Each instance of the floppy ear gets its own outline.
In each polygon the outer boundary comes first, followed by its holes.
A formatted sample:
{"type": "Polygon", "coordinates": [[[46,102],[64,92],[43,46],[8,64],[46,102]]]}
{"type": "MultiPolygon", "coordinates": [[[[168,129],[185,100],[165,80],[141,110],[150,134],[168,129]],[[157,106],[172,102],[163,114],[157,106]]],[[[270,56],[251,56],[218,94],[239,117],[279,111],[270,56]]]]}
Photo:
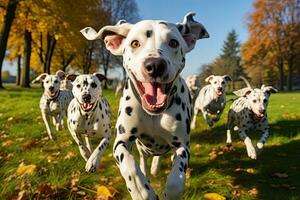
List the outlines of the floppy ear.
{"type": "Polygon", "coordinates": [[[228,75],[224,75],[223,77],[228,83],[228,81],[232,81],[232,78],[228,75]]]}
{"type": "Polygon", "coordinates": [[[71,81],[72,82],[75,80],[78,75],[72,74],[68,74],[70,75],[67,75],[66,79],[71,81]]]}
{"type": "Polygon", "coordinates": [[[261,89],[264,90],[262,91],[268,93],[268,95],[271,95],[271,93],[276,93],[279,91],[277,89],[272,86],[266,86],[262,85],[261,89]]]}
{"type": "Polygon", "coordinates": [[[194,12],[190,12],[185,15],[182,23],[178,23],[176,24],[178,29],[186,42],[186,43],[188,47],[187,52],[191,51],[194,47],[197,39],[209,38],[209,35],[204,26],[200,23],[194,20],[193,17],[195,14],[194,12]]]}
{"type": "Polygon", "coordinates": [[[62,80],[66,78],[64,77],[66,77],[64,72],[61,70],[60,70],[56,72],[56,75],[62,80]]]}
{"type": "Polygon", "coordinates": [[[47,73],[43,73],[41,74],[36,78],[31,82],[34,83],[39,82],[44,80],[48,74],[47,73]]]}
{"type": "Polygon", "coordinates": [[[252,92],[252,89],[248,87],[244,88],[243,88],[239,90],[233,92],[234,94],[240,97],[244,97],[248,95],[252,92]]]}
{"type": "Polygon", "coordinates": [[[112,54],[117,55],[122,55],[123,51],[123,42],[126,37],[132,26],[133,25],[125,22],[127,21],[123,20],[120,20],[115,26],[111,25],[102,27],[98,33],[92,28],[91,27],[87,27],[81,30],[80,32],[89,40],[101,39],[105,42],[106,47],[112,54]]]}
{"type": "Polygon", "coordinates": [[[211,75],[205,79],[205,83],[206,82],[210,83],[214,76],[215,75],[211,75]]]}
{"type": "Polygon", "coordinates": [[[98,78],[100,82],[107,79],[106,78],[104,75],[103,75],[99,73],[94,73],[93,75],[97,77],[98,78]]]}

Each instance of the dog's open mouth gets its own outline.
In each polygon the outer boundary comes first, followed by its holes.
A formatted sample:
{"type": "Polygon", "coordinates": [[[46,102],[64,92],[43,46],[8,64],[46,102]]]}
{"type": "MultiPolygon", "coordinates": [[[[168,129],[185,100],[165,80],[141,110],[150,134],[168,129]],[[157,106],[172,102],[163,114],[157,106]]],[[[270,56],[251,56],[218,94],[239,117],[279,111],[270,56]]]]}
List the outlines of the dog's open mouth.
{"type": "Polygon", "coordinates": [[[173,84],[173,82],[164,84],[165,83],[151,82],[142,82],[135,80],[136,81],[136,85],[140,94],[141,99],[143,108],[152,113],[156,113],[157,114],[165,110],[168,100],[168,96],[170,92],[170,90],[173,84]]]}
{"type": "Polygon", "coordinates": [[[217,96],[222,96],[223,95],[223,91],[217,90],[216,93],[217,96]]]}
{"type": "Polygon", "coordinates": [[[57,95],[58,91],[52,91],[54,92],[48,91],[47,93],[49,97],[55,97],[57,95]]]}
{"type": "Polygon", "coordinates": [[[259,120],[263,119],[265,115],[262,113],[255,113],[255,118],[259,120]]]}
{"type": "Polygon", "coordinates": [[[93,107],[94,103],[83,103],[81,104],[80,105],[81,109],[86,112],[89,112],[93,107]]]}

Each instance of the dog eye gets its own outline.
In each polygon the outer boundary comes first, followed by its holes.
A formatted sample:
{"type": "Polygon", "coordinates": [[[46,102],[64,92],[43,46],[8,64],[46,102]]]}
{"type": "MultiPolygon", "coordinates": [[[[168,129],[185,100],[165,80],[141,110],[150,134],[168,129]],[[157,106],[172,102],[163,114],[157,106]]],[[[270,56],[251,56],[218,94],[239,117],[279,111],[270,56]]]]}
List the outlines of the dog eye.
{"type": "Polygon", "coordinates": [[[80,88],[80,84],[77,84],[76,87],[79,88],[80,88]]]}
{"type": "Polygon", "coordinates": [[[136,48],[140,47],[140,44],[138,40],[133,40],[131,43],[131,47],[136,48]]]}
{"type": "Polygon", "coordinates": [[[170,40],[168,45],[173,48],[177,48],[179,46],[179,42],[177,40],[173,39],[170,40]]]}
{"type": "Polygon", "coordinates": [[[58,80],[55,80],[54,83],[58,83],[58,80]]]}
{"type": "Polygon", "coordinates": [[[91,86],[92,88],[96,88],[97,86],[97,84],[93,82],[92,81],[91,86]]]}
{"type": "Polygon", "coordinates": [[[256,103],[257,101],[258,100],[253,100],[253,103],[256,103]]]}
{"type": "Polygon", "coordinates": [[[217,81],[215,81],[214,84],[217,84],[217,81]]]}
{"type": "Polygon", "coordinates": [[[223,82],[222,80],[221,84],[225,84],[224,80],[223,82]]]}
{"type": "Polygon", "coordinates": [[[264,98],[263,103],[267,103],[267,100],[265,99],[264,98]]]}

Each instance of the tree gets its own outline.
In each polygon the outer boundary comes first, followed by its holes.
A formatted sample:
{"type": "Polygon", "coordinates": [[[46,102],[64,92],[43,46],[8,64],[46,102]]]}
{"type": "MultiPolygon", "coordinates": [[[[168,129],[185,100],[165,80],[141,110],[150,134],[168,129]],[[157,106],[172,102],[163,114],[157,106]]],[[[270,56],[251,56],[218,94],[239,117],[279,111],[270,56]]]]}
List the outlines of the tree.
{"type": "Polygon", "coordinates": [[[15,12],[19,3],[19,0],[9,0],[9,1],[6,8],[6,13],[4,17],[4,21],[1,29],[0,38],[0,88],[3,88],[2,79],[2,67],[6,50],[7,44],[8,39],[10,30],[12,25],[12,23],[15,17],[15,12]]]}
{"type": "Polygon", "coordinates": [[[248,17],[248,22],[247,24],[250,36],[242,48],[242,55],[246,68],[260,68],[261,74],[273,74],[276,72],[279,83],[279,88],[282,90],[286,84],[289,91],[292,89],[293,74],[297,71],[295,67],[299,59],[300,39],[300,0],[256,0],[253,5],[254,9],[252,13],[248,17]],[[285,83],[285,75],[287,72],[287,83],[285,83]],[[275,70],[271,68],[278,68],[275,70]]]}

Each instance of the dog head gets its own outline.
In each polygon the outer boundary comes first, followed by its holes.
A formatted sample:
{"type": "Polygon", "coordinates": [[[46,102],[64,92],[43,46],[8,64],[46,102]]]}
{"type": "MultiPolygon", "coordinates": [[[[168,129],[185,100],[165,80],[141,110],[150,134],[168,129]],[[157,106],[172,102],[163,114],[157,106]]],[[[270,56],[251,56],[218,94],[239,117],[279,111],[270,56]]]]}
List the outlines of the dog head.
{"type": "Polygon", "coordinates": [[[253,89],[248,87],[232,92],[238,96],[242,97],[246,97],[250,106],[251,109],[257,119],[261,119],[265,117],[268,104],[271,93],[275,93],[278,92],[277,89],[271,86],[266,86],[262,85],[261,88],[257,88],[253,89]]]}
{"type": "Polygon", "coordinates": [[[80,105],[81,109],[86,112],[88,112],[93,109],[95,104],[99,98],[102,93],[101,82],[101,81],[105,79],[105,77],[101,74],[94,73],[93,75],[69,75],[68,74],[67,79],[72,81],[73,87],[72,92],[74,96],[77,100],[80,105]]]}
{"type": "Polygon", "coordinates": [[[143,109],[150,114],[158,114],[166,109],[169,96],[173,86],[174,81],[184,67],[185,63],[185,54],[193,49],[197,40],[203,38],[207,38],[209,36],[203,25],[197,22],[193,19],[194,13],[188,13],[184,18],[182,23],[175,24],[160,20],[146,20],[133,24],[126,23],[124,20],[119,22],[114,26],[104,26],[98,33],[93,29],[89,27],[82,30],[82,34],[89,40],[93,40],[98,38],[103,39],[107,49],[113,54],[123,56],[123,64],[136,91],[137,97],[141,101],[143,109]]]}
{"type": "Polygon", "coordinates": [[[221,96],[225,94],[225,89],[227,85],[228,82],[233,80],[228,75],[220,76],[211,75],[204,80],[209,83],[210,83],[214,90],[216,96],[221,96]]]}
{"type": "Polygon", "coordinates": [[[63,71],[59,70],[60,71],[57,71],[55,75],[50,75],[46,73],[44,73],[40,74],[37,78],[32,81],[32,83],[40,82],[42,81],[43,83],[44,91],[46,95],[50,98],[53,98],[57,96],[60,89],[60,87],[61,81],[65,79],[65,74],[63,71]]]}

